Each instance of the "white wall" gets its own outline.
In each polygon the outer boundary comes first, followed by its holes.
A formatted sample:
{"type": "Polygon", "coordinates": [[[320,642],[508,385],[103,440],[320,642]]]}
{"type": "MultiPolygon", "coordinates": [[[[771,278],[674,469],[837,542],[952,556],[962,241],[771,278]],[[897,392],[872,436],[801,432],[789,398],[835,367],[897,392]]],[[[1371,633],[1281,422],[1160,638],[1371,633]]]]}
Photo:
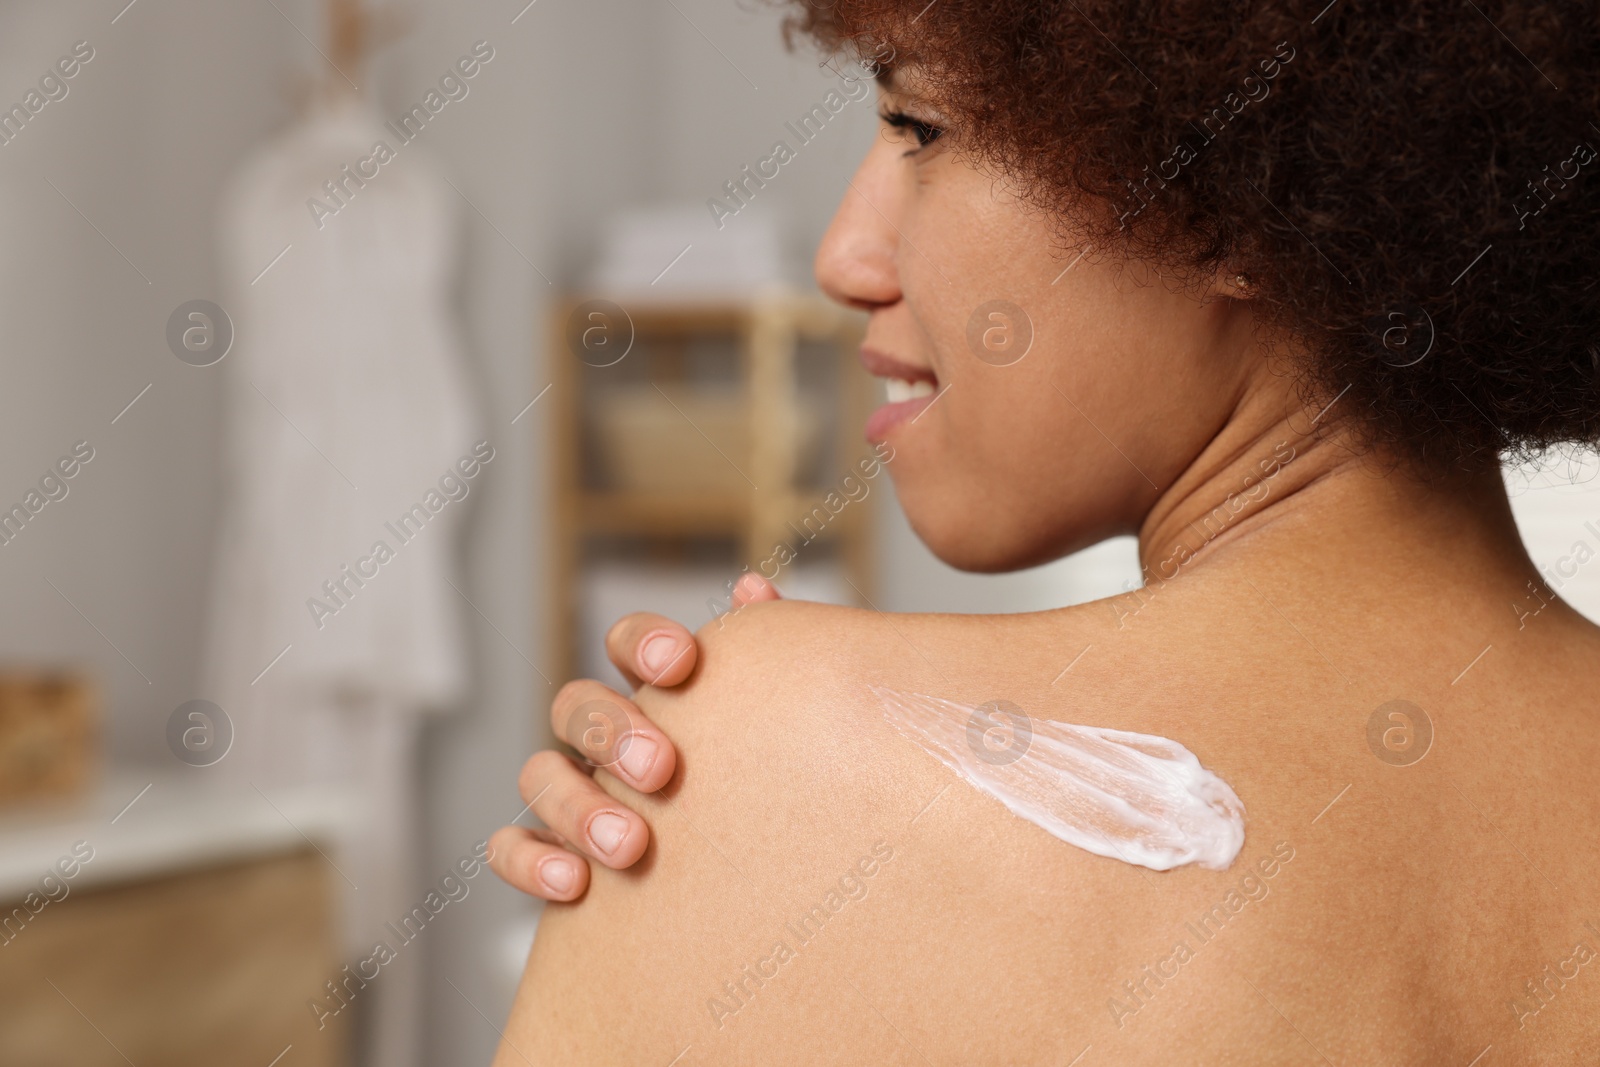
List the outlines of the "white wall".
{"type": "Polygon", "coordinates": [[[0,652],[7,661],[88,663],[105,690],[111,750],[120,757],[155,759],[164,753],[161,730],[167,712],[193,694],[217,496],[217,376],[175,360],[164,343],[165,318],[183,300],[213,295],[211,223],[216,191],[233,160],[285,112],[278,86],[286,26],[271,8],[227,9],[198,0],[141,3],[112,25],[119,5],[25,1],[0,11],[0,98],[9,106],[78,39],[90,42],[96,55],[70,83],[67,98],[48,104],[0,154],[0,404],[0,498],[9,508],[74,441],[88,439],[96,457],[71,483],[67,498],[48,505],[0,555],[0,652]],[[149,384],[150,390],[113,425],[111,420],[149,384]]]}

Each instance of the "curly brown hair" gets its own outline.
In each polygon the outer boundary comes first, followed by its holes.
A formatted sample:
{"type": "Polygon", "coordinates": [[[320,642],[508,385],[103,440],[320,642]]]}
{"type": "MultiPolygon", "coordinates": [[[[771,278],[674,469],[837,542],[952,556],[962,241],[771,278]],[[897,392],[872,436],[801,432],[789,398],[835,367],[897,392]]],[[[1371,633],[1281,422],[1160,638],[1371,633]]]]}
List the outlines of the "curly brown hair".
{"type": "Polygon", "coordinates": [[[1224,268],[1247,274],[1265,323],[1285,330],[1313,355],[1303,377],[1309,399],[1338,402],[1345,419],[1429,467],[1479,466],[1501,454],[1521,457],[1562,442],[1600,443],[1600,159],[1600,6],[1579,2],[1332,0],[1232,4],[1189,0],[793,0],[784,33],[810,36],[826,52],[882,57],[918,71],[919,92],[946,115],[970,158],[1010,175],[1078,241],[1162,266],[1191,283],[1224,268]]]}

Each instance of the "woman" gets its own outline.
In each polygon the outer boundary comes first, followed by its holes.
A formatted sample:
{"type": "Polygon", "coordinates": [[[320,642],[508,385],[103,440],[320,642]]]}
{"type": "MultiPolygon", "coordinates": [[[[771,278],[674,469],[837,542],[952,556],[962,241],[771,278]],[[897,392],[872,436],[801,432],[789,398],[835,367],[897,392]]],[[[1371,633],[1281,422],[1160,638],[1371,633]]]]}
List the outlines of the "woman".
{"type": "Polygon", "coordinates": [[[981,572],[1027,567],[1129,530],[1138,533],[1146,588],[1108,601],[1022,616],[901,615],[783,601],[752,582],[743,608],[691,638],[658,618],[631,618],[612,632],[611,654],[645,684],[631,701],[591,681],[567,686],[551,708],[557,732],[606,769],[591,779],[553,752],[533,757],[519,784],[553,839],[507,829],[495,838],[497,871],[531,893],[585,904],[547,911],[496,1063],[1590,1063],[1600,1047],[1600,855],[1593,829],[1600,812],[1600,633],[1545,588],[1521,547],[1499,475],[1499,456],[1600,439],[1600,273],[1597,269],[1600,24],[1578,5],[1312,4],[1311,9],[1096,2],[838,2],[802,8],[793,23],[832,50],[879,57],[883,132],[851,182],[815,260],[823,290],[871,316],[861,358],[898,396],[869,421],[914,529],[947,562],[981,572]],[[1097,794],[1060,771],[1058,755],[1089,735],[1159,763],[1151,779],[1205,794],[1204,827],[1152,817],[1186,846],[1146,848],[1124,816],[1145,814],[1117,782],[1097,794]],[[1005,767],[1061,788],[1019,802],[1005,767]]]}

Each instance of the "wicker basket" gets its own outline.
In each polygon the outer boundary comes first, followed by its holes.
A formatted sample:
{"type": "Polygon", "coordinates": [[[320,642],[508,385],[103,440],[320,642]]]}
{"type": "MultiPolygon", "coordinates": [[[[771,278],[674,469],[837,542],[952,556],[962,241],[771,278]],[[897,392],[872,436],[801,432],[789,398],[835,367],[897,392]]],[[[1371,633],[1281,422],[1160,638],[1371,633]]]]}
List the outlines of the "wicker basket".
{"type": "MultiPolygon", "coordinates": [[[[741,392],[737,388],[661,387],[647,385],[606,389],[592,416],[601,469],[610,488],[632,492],[747,492],[750,486],[741,472],[750,453],[750,417],[741,392]]],[[[819,404],[801,399],[796,405],[796,467],[803,472],[814,462],[822,440],[823,414],[819,404]]]]}
{"type": "Polygon", "coordinates": [[[79,793],[88,785],[94,761],[98,713],[95,689],[86,679],[65,673],[18,671],[0,672],[0,802],[6,803],[79,793]]]}

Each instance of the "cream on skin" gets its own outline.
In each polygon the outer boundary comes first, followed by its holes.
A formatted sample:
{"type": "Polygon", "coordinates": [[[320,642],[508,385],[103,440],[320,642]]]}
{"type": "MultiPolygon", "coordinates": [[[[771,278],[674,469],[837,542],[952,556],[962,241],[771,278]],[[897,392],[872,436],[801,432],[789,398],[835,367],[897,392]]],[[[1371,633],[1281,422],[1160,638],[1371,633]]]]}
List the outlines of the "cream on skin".
{"type": "Polygon", "coordinates": [[[934,697],[872,686],[894,728],[975,788],[1061,840],[1095,854],[1162,871],[1193,863],[1214,870],[1228,869],[1244,843],[1244,807],[1234,791],[1182,744],[1160,736],[1076,725],[1029,717],[1015,730],[1004,715],[985,714],[982,709],[934,697]]]}

